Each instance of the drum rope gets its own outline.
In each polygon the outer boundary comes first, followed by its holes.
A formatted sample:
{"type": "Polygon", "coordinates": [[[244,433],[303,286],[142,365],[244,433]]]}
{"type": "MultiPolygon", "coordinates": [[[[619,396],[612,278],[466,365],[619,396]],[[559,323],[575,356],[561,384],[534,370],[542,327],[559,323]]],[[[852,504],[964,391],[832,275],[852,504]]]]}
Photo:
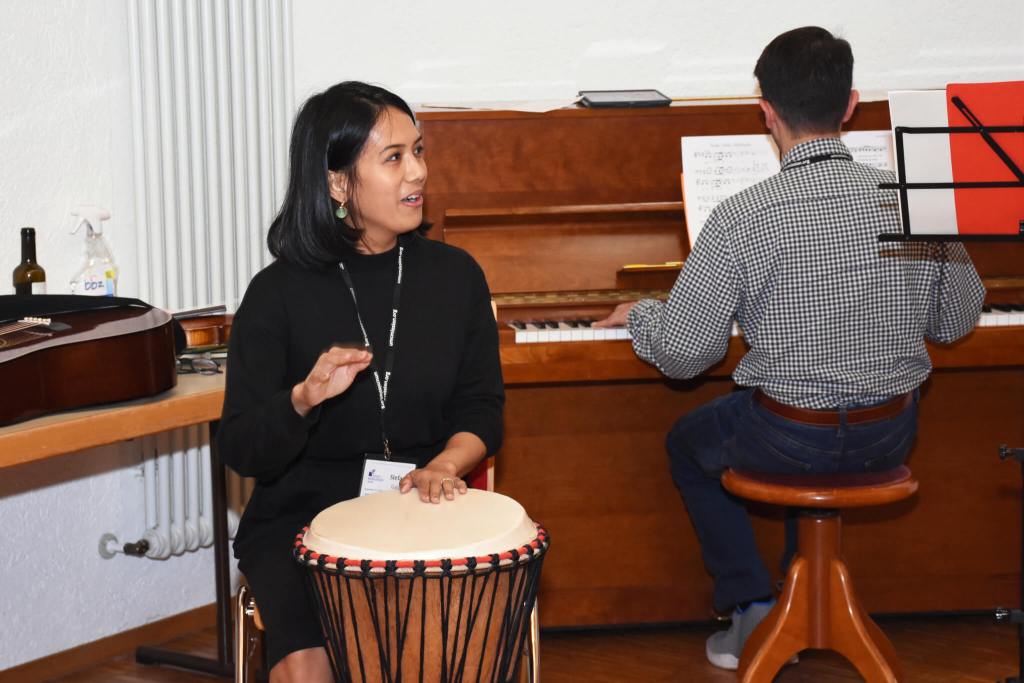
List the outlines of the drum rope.
{"type": "Polygon", "coordinates": [[[478,557],[434,560],[395,561],[348,560],[317,553],[303,546],[300,533],[295,544],[295,558],[309,569],[307,587],[314,595],[321,627],[324,633],[333,674],[338,681],[352,681],[356,663],[362,682],[372,679],[376,670],[382,683],[401,683],[417,675],[422,683],[432,664],[425,659],[429,644],[427,638],[439,639],[440,661],[435,660],[431,679],[446,683],[461,683],[475,672],[475,681],[510,682],[519,668],[529,632],[529,616],[538,594],[540,570],[550,539],[540,526],[535,541],[510,551],[478,557]],[[419,631],[418,672],[403,670],[411,627],[419,631]],[[368,656],[374,647],[365,641],[371,634],[376,642],[377,664],[368,656]],[[428,596],[436,590],[438,605],[428,614],[428,596]],[[419,611],[418,627],[412,626],[419,611]]]}

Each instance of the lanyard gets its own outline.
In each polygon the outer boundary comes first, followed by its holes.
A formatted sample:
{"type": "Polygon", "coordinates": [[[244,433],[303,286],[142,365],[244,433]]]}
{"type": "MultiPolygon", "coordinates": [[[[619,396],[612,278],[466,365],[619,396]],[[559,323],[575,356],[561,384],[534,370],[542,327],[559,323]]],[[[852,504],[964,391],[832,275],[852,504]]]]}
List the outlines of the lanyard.
{"type": "MultiPolygon", "coordinates": [[[[390,331],[388,337],[388,349],[384,364],[382,374],[378,364],[376,352],[371,363],[379,399],[382,438],[385,460],[391,460],[391,450],[385,427],[385,419],[386,405],[389,383],[392,373],[394,361],[396,335],[403,269],[403,257],[404,247],[399,243],[397,261],[397,276],[393,296],[390,331]]],[[[373,351],[359,308],[353,281],[343,262],[338,262],[341,272],[352,298],[358,323],[362,332],[365,346],[373,351]]]]}
{"type": "Polygon", "coordinates": [[[842,152],[827,153],[814,156],[804,159],[787,163],[781,170],[784,171],[813,164],[835,159],[848,160],[853,160],[850,154],[842,152]]]}

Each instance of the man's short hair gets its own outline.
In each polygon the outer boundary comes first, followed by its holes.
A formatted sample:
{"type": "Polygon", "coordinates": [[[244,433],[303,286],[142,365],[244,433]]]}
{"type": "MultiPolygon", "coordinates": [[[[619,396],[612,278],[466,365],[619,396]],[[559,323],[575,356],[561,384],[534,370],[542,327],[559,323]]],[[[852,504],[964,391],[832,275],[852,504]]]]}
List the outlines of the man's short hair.
{"type": "Polygon", "coordinates": [[[853,57],[850,43],[819,27],[810,26],[792,30],[779,35],[766,46],[756,63],[754,74],[759,83],[763,99],[770,103],[784,123],[794,132],[809,133],[832,133],[839,130],[848,104],[852,85],[853,57]]]}

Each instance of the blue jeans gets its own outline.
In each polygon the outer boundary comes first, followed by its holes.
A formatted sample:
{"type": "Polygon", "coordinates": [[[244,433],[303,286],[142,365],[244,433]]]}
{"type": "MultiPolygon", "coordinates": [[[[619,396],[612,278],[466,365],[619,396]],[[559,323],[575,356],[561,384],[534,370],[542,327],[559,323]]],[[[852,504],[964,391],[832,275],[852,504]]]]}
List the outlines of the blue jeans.
{"type": "Polygon", "coordinates": [[[902,413],[890,419],[845,425],[845,408],[840,408],[840,426],[819,426],[803,424],[777,416],[755,401],[753,389],[740,389],[708,403],[679,418],[666,439],[672,477],[681,492],[701,545],[704,564],[714,580],[714,607],[721,612],[731,611],[735,605],[772,595],[772,580],[758,553],[751,523],[742,501],[725,490],[720,483],[721,474],[730,467],[769,473],[851,473],[889,470],[902,464],[910,451],[916,432],[918,395],[915,390],[914,401],[902,413]]]}

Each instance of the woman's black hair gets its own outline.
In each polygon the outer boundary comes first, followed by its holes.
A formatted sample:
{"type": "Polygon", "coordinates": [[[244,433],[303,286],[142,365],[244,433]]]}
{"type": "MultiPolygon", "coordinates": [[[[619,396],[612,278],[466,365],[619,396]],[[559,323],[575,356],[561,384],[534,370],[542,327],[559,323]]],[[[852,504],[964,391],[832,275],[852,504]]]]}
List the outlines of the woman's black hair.
{"type": "MultiPolygon", "coordinates": [[[[349,189],[348,209],[352,221],[359,214],[352,197],[357,180],[356,163],[372,130],[388,108],[394,108],[405,113],[415,122],[413,111],[402,98],[380,87],[356,81],[347,80],[309,98],[299,110],[292,130],[288,187],[280,210],[270,227],[267,240],[270,253],[275,257],[304,267],[319,269],[334,266],[347,254],[352,252],[363,231],[347,224],[335,215],[338,204],[329,194],[328,171],[345,173],[349,189]]],[[[425,233],[431,225],[423,222],[417,231],[425,233]]]]}

